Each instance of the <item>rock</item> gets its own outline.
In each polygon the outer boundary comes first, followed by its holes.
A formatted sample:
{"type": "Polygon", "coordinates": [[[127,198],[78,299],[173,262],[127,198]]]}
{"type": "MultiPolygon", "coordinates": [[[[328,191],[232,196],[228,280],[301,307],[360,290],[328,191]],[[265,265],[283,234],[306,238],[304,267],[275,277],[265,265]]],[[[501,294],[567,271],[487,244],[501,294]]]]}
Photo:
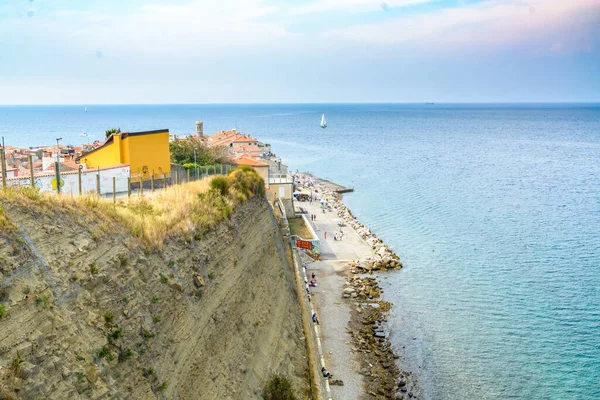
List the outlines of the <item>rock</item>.
{"type": "Polygon", "coordinates": [[[357,290],[352,287],[348,287],[343,290],[344,295],[345,294],[351,294],[357,292],[355,291],[357,290]]]}
{"type": "Polygon", "coordinates": [[[352,296],[349,294],[345,293],[341,296],[344,298],[349,298],[352,296]]]}
{"type": "Polygon", "coordinates": [[[330,385],[337,386],[344,386],[344,384],[342,380],[334,380],[330,379],[329,382],[330,385]]]}
{"type": "Polygon", "coordinates": [[[23,381],[21,378],[15,377],[13,381],[13,388],[15,391],[19,391],[23,389],[23,381]]]}
{"type": "Polygon", "coordinates": [[[172,283],[174,284],[170,284],[170,287],[175,290],[179,292],[180,293],[182,293],[182,285],[179,283],[172,283]]]}
{"type": "Polygon", "coordinates": [[[374,334],[374,337],[379,338],[385,338],[385,333],[380,331],[376,331],[374,334]]]}
{"type": "Polygon", "coordinates": [[[204,280],[201,275],[195,275],[193,278],[194,283],[196,287],[200,288],[204,286],[205,284],[204,280]]]}
{"type": "Polygon", "coordinates": [[[404,393],[408,392],[408,390],[405,386],[401,388],[400,387],[400,391],[404,393]]]}
{"type": "Polygon", "coordinates": [[[359,297],[358,296],[358,294],[356,292],[352,292],[350,296],[353,298],[359,297]]]}
{"type": "Polygon", "coordinates": [[[401,380],[398,383],[398,387],[400,388],[406,386],[407,383],[405,382],[407,381],[401,380]]]}
{"type": "Polygon", "coordinates": [[[86,376],[89,382],[93,384],[98,380],[99,376],[99,371],[97,367],[93,366],[94,367],[89,368],[86,374],[86,376]]]}

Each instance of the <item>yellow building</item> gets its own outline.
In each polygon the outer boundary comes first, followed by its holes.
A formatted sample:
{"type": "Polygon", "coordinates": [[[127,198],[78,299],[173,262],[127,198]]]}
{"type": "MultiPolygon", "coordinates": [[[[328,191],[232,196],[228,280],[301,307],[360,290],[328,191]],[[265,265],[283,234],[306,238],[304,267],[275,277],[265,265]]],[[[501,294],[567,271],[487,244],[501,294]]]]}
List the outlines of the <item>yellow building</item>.
{"type": "Polygon", "coordinates": [[[117,164],[126,164],[130,166],[132,176],[139,176],[150,177],[153,172],[157,175],[170,172],[169,129],[163,129],[161,130],[139,132],[125,132],[113,134],[99,147],[89,152],[84,154],[78,159],[80,163],[84,163],[89,168],[105,167],[117,164]]]}

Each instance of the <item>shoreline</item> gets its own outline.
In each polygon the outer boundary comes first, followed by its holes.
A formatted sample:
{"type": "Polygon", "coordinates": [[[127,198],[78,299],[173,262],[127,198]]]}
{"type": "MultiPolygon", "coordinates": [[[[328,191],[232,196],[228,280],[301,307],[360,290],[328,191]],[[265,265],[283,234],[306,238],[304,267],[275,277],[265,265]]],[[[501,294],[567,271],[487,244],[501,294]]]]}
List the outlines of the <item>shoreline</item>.
{"type": "Polygon", "coordinates": [[[320,236],[324,261],[314,261],[300,251],[301,257],[307,264],[307,270],[314,270],[318,280],[322,274],[325,289],[314,288],[314,300],[318,307],[323,333],[323,345],[332,367],[331,372],[345,384],[347,380],[335,370],[343,364],[351,366],[352,371],[339,371],[353,380],[352,385],[360,392],[352,397],[332,385],[332,391],[335,398],[352,399],[371,399],[376,398],[395,399],[422,398],[422,391],[417,380],[410,371],[401,369],[399,358],[405,358],[405,354],[395,354],[389,338],[388,316],[393,304],[381,298],[383,291],[374,272],[401,269],[402,265],[394,251],[357,219],[343,202],[342,195],[336,190],[342,186],[308,173],[294,173],[294,181],[301,187],[313,189],[315,199],[327,201],[323,206],[316,202],[299,202],[309,213],[315,213],[316,221],[311,223],[320,236]],[[333,235],[337,229],[344,232],[343,240],[334,240],[333,235]],[[353,254],[342,248],[347,240],[351,242],[353,254]],[[328,210],[316,214],[322,207],[328,210]],[[331,234],[325,238],[328,229],[331,234]],[[338,222],[333,226],[332,221],[338,222]]]}

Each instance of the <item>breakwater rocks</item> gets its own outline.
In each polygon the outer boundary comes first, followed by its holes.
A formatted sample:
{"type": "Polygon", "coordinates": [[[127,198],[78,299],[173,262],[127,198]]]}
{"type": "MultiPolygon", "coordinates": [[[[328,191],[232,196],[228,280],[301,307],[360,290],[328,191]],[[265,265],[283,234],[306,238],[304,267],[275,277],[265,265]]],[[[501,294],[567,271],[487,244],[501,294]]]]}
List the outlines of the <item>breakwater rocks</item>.
{"type": "Polygon", "coordinates": [[[394,354],[384,326],[387,319],[386,314],[393,304],[383,301],[358,303],[351,313],[351,320],[347,331],[351,336],[353,351],[360,353],[360,369],[359,373],[365,377],[366,387],[366,399],[401,399],[418,398],[414,390],[414,386],[410,372],[401,371],[397,365],[398,356],[394,354]]]}
{"type": "Polygon", "coordinates": [[[374,251],[374,254],[367,257],[360,263],[353,264],[352,273],[362,273],[380,270],[399,269],[403,266],[397,254],[368,228],[359,222],[354,216],[348,207],[347,207],[338,199],[336,199],[333,206],[337,211],[338,216],[344,225],[347,225],[353,228],[366,242],[374,251]]]}
{"type": "MultiPolygon", "coordinates": [[[[417,398],[420,391],[416,385],[416,380],[412,380],[411,372],[399,370],[396,360],[400,358],[393,351],[385,327],[387,320],[387,312],[392,308],[392,303],[385,301],[377,300],[383,292],[375,277],[367,276],[349,275],[341,296],[350,300],[354,299],[358,301],[351,312],[351,319],[347,331],[351,336],[353,351],[362,353],[359,358],[361,365],[360,373],[365,376],[367,398],[384,399],[398,399],[417,398]]],[[[358,262],[354,262],[349,266],[353,272],[357,271],[358,262]]]]}
{"type": "Polygon", "coordinates": [[[372,299],[380,297],[381,290],[376,279],[369,277],[363,277],[351,276],[346,283],[346,287],[343,291],[342,297],[347,298],[357,298],[362,300],[367,299],[372,299]]]}

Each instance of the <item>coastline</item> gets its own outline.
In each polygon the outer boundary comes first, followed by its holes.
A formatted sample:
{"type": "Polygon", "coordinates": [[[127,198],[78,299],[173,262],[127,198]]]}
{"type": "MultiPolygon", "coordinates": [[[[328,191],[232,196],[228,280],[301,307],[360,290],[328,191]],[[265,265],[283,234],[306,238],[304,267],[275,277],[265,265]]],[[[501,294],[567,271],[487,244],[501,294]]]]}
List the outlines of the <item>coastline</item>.
{"type": "Polygon", "coordinates": [[[316,274],[318,285],[313,291],[313,297],[322,330],[324,352],[336,380],[341,380],[344,386],[331,386],[333,397],[341,399],[371,399],[376,398],[395,399],[422,398],[422,391],[417,380],[411,372],[401,370],[398,360],[405,355],[394,353],[389,339],[387,322],[388,312],[393,305],[383,299],[376,272],[402,268],[402,264],[392,249],[355,218],[337,191],[342,186],[307,173],[295,173],[294,179],[298,187],[312,189],[316,201],[296,203],[309,213],[315,215],[316,220],[311,222],[320,239],[323,252],[321,261],[316,261],[301,253],[302,259],[307,264],[307,272],[316,274]],[[336,240],[333,235],[338,229],[344,233],[342,240],[336,240]]]}

